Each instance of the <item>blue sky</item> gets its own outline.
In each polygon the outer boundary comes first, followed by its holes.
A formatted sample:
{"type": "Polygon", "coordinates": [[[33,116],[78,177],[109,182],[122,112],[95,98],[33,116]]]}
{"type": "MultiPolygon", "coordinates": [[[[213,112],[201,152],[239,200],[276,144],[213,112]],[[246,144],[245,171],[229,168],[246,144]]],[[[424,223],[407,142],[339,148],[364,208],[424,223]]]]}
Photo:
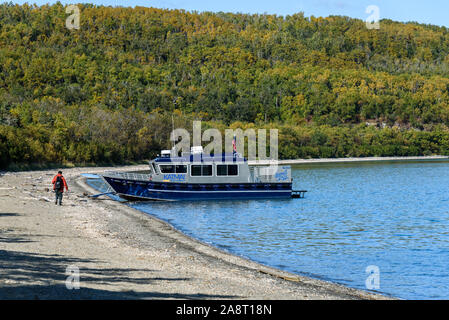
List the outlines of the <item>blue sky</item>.
{"type": "MultiPolygon", "coordinates": [[[[328,0],[214,0],[99,0],[85,0],[80,2],[86,2],[98,4],[117,6],[141,6],[174,9],[180,9],[202,11],[211,11],[215,12],[219,11],[249,13],[266,13],[284,15],[288,15],[302,11],[307,16],[318,16],[343,15],[366,20],[370,14],[366,13],[366,8],[371,5],[379,6],[381,19],[386,18],[398,21],[415,21],[423,23],[445,26],[449,27],[449,0],[443,0],[328,0]]],[[[46,3],[54,3],[55,1],[42,0],[26,1],[20,0],[12,2],[19,3],[29,2],[40,5],[46,3]]],[[[78,1],[61,1],[61,3],[75,3],[78,1]]]]}

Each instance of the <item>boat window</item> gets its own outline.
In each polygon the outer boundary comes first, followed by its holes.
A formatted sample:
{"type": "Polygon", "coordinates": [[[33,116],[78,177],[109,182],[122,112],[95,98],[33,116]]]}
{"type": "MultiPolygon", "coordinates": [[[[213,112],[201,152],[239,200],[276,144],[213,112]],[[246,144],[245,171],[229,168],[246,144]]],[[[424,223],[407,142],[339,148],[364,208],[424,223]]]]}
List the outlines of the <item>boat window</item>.
{"type": "Polygon", "coordinates": [[[161,173],[165,174],[170,173],[175,173],[175,166],[173,165],[159,165],[159,167],[161,171],[161,173]]]}
{"type": "Polygon", "coordinates": [[[194,176],[212,176],[212,165],[192,165],[191,168],[191,175],[194,176]]]}
{"type": "Polygon", "coordinates": [[[226,176],[227,174],[227,165],[217,165],[217,176],[226,176]]]}
{"type": "Polygon", "coordinates": [[[212,176],[212,165],[203,165],[202,168],[202,176],[212,176]]]}
{"type": "Polygon", "coordinates": [[[187,166],[185,165],[176,165],[176,173],[187,173],[187,166]]]}
{"type": "Polygon", "coordinates": [[[152,167],[154,171],[155,174],[158,174],[158,170],[157,172],[156,167],[154,163],[152,163],[152,167]]]}
{"type": "Polygon", "coordinates": [[[228,165],[228,175],[231,176],[237,176],[238,174],[238,166],[236,165],[228,165]]]}
{"type": "Polygon", "coordinates": [[[191,175],[194,176],[201,176],[201,166],[199,165],[192,165],[191,168],[191,175]]]}
{"type": "Polygon", "coordinates": [[[217,165],[217,176],[237,176],[238,174],[238,166],[236,165],[217,165]]]}

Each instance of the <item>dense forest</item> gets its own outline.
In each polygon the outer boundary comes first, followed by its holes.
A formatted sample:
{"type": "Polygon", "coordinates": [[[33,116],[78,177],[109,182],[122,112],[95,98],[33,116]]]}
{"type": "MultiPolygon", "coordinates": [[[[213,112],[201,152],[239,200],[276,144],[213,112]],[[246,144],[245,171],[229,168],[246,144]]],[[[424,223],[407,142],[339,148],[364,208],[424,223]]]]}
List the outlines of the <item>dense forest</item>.
{"type": "Polygon", "coordinates": [[[289,158],[449,154],[449,30],[445,27],[381,20],[379,30],[369,30],[363,21],[340,16],[306,17],[301,13],[288,16],[190,12],[139,7],[133,8],[109,7],[80,4],[80,29],[66,29],[67,14],[63,4],[39,6],[0,4],[0,168],[14,168],[24,164],[79,164],[120,163],[148,159],[161,149],[169,147],[172,114],[177,127],[192,128],[191,120],[202,120],[205,128],[279,128],[280,158],[289,158]]]}

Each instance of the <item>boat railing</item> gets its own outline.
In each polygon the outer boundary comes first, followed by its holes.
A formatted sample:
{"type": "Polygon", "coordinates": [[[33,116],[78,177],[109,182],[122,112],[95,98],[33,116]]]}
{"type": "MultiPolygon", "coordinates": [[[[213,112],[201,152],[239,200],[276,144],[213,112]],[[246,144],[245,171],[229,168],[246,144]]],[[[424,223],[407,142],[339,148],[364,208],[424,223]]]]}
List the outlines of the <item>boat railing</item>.
{"type": "Polygon", "coordinates": [[[266,166],[252,166],[250,170],[250,182],[255,183],[264,183],[285,182],[291,182],[291,171],[290,167],[266,166]]]}
{"type": "Polygon", "coordinates": [[[253,183],[272,183],[279,182],[279,181],[275,176],[269,175],[255,175],[253,179],[250,180],[253,180],[249,182],[253,183]]]}
{"type": "MultiPolygon", "coordinates": [[[[287,182],[291,182],[291,172],[290,167],[259,166],[251,167],[250,173],[249,182],[254,183],[264,183],[287,182]]],[[[151,180],[151,174],[132,172],[109,171],[105,171],[103,175],[111,178],[123,179],[137,181],[147,181],[151,180]]]]}
{"type": "Polygon", "coordinates": [[[141,181],[146,181],[150,180],[151,175],[150,174],[146,174],[127,172],[107,171],[105,171],[104,176],[115,178],[130,180],[141,181]]]}

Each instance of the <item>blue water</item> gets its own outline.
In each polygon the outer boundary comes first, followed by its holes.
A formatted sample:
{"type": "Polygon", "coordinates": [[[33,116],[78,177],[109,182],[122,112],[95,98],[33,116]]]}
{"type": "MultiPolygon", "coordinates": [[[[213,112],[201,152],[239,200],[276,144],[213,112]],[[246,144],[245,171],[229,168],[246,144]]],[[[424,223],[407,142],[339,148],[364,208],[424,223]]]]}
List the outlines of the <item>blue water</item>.
{"type": "Polygon", "coordinates": [[[184,233],[230,252],[264,264],[299,274],[335,282],[355,288],[366,290],[367,267],[373,265],[378,267],[380,272],[380,287],[377,292],[405,299],[449,299],[449,163],[433,162],[417,162],[413,163],[380,163],[317,165],[293,167],[294,189],[309,190],[305,199],[253,201],[191,202],[167,203],[136,203],[132,206],[168,222],[184,233]]]}

